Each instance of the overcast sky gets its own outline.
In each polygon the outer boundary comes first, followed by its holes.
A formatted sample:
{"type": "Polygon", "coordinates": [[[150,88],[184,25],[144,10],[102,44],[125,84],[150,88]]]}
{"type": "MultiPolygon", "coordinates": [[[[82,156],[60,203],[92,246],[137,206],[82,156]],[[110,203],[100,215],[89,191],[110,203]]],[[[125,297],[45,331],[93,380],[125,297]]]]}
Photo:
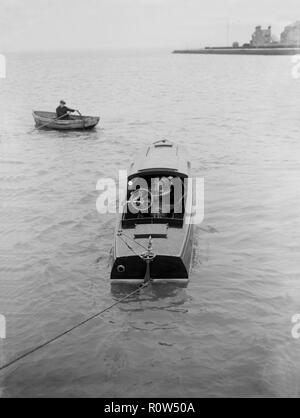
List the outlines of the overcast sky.
{"type": "Polygon", "coordinates": [[[198,47],[208,45],[227,45],[228,31],[230,44],[235,40],[242,42],[249,41],[254,26],[258,24],[266,26],[271,24],[276,35],[280,35],[283,26],[300,19],[300,0],[294,0],[104,0],[0,0],[0,53],[12,50],[66,50],[70,49],[137,48],[154,47],[163,48],[198,47]]]}

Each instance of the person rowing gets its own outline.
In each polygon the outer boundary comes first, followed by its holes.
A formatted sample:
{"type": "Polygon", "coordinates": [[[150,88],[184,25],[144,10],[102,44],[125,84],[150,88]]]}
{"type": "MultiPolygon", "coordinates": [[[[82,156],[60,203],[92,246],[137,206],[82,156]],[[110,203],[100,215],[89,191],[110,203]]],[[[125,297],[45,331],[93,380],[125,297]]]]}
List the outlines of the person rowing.
{"type": "Polygon", "coordinates": [[[76,112],[76,110],[69,108],[66,106],[66,102],[63,100],[61,100],[59,105],[56,110],[56,114],[58,119],[62,120],[66,120],[70,119],[70,114],[76,112]]]}

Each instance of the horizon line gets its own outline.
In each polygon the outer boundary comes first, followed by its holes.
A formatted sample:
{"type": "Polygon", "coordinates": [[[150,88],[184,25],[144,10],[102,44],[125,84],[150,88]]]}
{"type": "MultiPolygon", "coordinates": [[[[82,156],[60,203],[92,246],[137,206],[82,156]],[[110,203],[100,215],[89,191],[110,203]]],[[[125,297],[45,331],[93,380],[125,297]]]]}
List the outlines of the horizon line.
{"type": "Polygon", "coordinates": [[[58,53],[89,52],[95,52],[114,51],[118,52],[119,51],[132,51],[155,50],[173,50],[177,47],[173,46],[130,46],[126,47],[111,47],[89,48],[60,48],[54,49],[56,48],[42,49],[37,48],[29,49],[0,49],[0,54],[21,53],[44,53],[42,54],[49,53],[58,53]]]}

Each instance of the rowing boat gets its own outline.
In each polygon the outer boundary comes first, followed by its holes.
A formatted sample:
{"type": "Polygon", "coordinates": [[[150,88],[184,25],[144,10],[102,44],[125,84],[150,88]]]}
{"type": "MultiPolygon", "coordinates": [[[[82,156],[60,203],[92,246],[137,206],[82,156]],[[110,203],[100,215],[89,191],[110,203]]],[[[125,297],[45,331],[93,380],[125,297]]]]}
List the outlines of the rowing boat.
{"type": "Polygon", "coordinates": [[[37,127],[42,127],[46,129],[63,130],[80,130],[91,129],[95,127],[99,123],[100,119],[99,117],[84,116],[76,115],[77,116],[72,115],[67,118],[69,119],[62,119],[58,120],[56,113],[50,112],[34,111],[33,116],[37,127]]]}
{"type": "Polygon", "coordinates": [[[118,219],[113,250],[113,263],[111,275],[111,283],[138,283],[149,280],[156,282],[188,282],[192,261],[194,229],[192,219],[194,208],[193,188],[190,176],[191,165],[187,157],[186,148],[165,140],[156,143],[148,147],[138,159],[131,165],[127,181],[127,197],[121,214],[118,219]]]}

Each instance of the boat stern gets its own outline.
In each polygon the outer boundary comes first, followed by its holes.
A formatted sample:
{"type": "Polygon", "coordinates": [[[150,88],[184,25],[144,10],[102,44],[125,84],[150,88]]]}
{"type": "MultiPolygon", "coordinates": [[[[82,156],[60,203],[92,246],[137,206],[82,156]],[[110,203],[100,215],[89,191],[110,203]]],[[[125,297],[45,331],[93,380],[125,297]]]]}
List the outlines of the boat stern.
{"type": "MultiPolygon", "coordinates": [[[[153,282],[176,282],[185,283],[189,281],[189,273],[183,261],[180,257],[166,256],[156,256],[150,264],[150,277],[153,282]]],[[[112,283],[143,283],[145,279],[147,268],[146,262],[141,258],[137,256],[130,257],[122,257],[115,260],[111,275],[111,279],[112,283]]]]}

